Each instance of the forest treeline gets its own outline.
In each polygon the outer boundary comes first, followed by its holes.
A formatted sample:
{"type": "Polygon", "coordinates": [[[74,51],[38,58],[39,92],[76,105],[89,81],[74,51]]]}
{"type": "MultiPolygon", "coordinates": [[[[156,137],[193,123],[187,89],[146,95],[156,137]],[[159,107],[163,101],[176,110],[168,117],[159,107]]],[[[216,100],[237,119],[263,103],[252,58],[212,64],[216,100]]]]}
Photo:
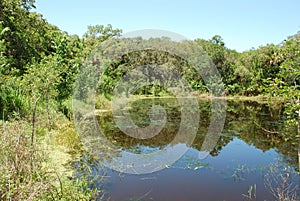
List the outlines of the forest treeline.
{"type": "MultiPolygon", "coordinates": [[[[60,110],[64,111],[66,103],[71,97],[74,82],[77,74],[85,59],[94,48],[106,39],[122,34],[120,29],[113,29],[111,25],[104,26],[100,25],[89,26],[87,32],[81,37],[69,34],[48,23],[40,14],[31,11],[34,6],[34,1],[30,0],[17,1],[6,0],[1,1],[0,14],[0,50],[1,54],[0,63],[1,67],[0,74],[0,104],[1,118],[7,118],[17,114],[23,116],[29,114],[35,101],[46,104],[53,103],[60,110]]],[[[284,40],[278,45],[271,44],[240,53],[227,47],[221,36],[216,35],[209,40],[199,39],[195,40],[206,52],[211,58],[222,77],[227,95],[236,95],[255,96],[260,94],[299,99],[300,69],[300,31],[284,40]]],[[[205,88],[196,82],[190,84],[193,88],[205,92],[205,88]]]]}
{"type": "MultiPolygon", "coordinates": [[[[52,129],[65,130],[59,127],[57,123],[65,122],[69,130],[70,124],[67,119],[71,117],[71,102],[74,84],[78,73],[91,51],[104,41],[112,37],[121,35],[122,31],[109,25],[101,25],[89,26],[84,36],[71,35],[48,23],[41,14],[34,12],[35,4],[34,0],[0,0],[0,120],[1,124],[0,137],[0,143],[2,147],[7,147],[7,151],[1,150],[0,159],[0,199],[14,198],[16,200],[21,200],[29,196],[39,199],[39,195],[55,200],[57,196],[62,199],[66,196],[78,196],[69,200],[84,199],[74,192],[79,188],[64,188],[60,186],[59,190],[52,190],[53,186],[43,182],[49,181],[42,176],[49,173],[39,172],[43,159],[37,162],[38,158],[36,151],[36,135],[41,136],[52,129]],[[9,136],[11,141],[6,141],[9,136]],[[37,181],[35,187],[33,181],[37,181]]],[[[300,32],[285,39],[279,44],[270,44],[246,51],[240,52],[227,48],[221,36],[217,35],[208,40],[198,39],[194,41],[205,50],[216,66],[222,78],[227,95],[236,95],[251,96],[264,95],[270,97],[281,97],[286,104],[286,115],[295,123],[298,117],[300,108],[300,32]]],[[[207,92],[202,82],[190,82],[191,87],[203,93],[207,92]]]]}

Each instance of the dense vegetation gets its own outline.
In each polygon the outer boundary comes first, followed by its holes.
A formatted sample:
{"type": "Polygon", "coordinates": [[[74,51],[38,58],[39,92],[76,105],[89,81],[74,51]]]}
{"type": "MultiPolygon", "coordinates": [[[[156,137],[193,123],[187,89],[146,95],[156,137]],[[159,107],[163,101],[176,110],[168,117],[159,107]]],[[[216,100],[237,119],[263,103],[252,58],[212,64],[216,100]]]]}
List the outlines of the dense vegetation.
{"type": "MultiPolygon", "coordinates": [[[[66,146],[69,152],[81,149],[77,145],[76,133],[70,120],[72,116],[71,109],[71,97],[73,93],[73,86],[79,71],[86,58],[95,47],[104,41],[121,33],[120,29],[113,29],[111,25],[104,26],[100,25],[89,26],[87,32],[81,37],[69,34],[48,23],[41,15],[31,11],[34,6],[34,0],[0,0],[0,7],[0,131],[0,199],[23,200],[29,197],[33,199],[63,199],[67,200],[90,199],[93,193],[85,188],[87,184],[74,181],[70,181],[58,174],[56,170],[50,171],[47,165],[51,159],[46,158],[48,147],[44,145],[45,139],[50,136],[55,139],[55,146],[62,145],[66,146]]],[[[294,35],[289,37],[280,44],[276,45],[271,44],[240,53],[227,48],[221,36],[215,36],[210,40],[198,39],[194,41],[200,45],[212,59],[220,73],[225,87],[226,94],[231,95],[279,97],[285,105],[285,114],[289,123],[293,126],[297,124],[300,108],[300,31],[294,35]]],[[[125,59],[112,64],[110,73],[106,73],[108,83],[114,83],[115,76],[126,63],[125,59]]],[[[197,90],[201,93],[207,93],[207,89],[202,81],[195,78],[188,81],[192,88],[197,90]]],[[[139,94],[149,94],[158,95],[157,90],[147,89],[139,90],[139,94]]],[[[102,93],[109,93],[113,85],[109,85],[98,90],[102,93]]],[[[186,74],[190,78],[194,77],[186,74]]]]}

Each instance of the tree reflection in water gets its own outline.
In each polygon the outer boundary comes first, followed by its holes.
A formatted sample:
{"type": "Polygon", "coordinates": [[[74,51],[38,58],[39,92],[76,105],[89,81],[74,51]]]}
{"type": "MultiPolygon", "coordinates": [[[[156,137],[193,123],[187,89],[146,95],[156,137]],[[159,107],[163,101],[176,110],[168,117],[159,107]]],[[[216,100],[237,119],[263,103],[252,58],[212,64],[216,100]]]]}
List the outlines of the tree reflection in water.
{"type": "MultiPolygon", "coordinates": [[[[276,104],[262,103],[251,101],[227,101],[226,121],[222,133],[213,149],[209,150],[209,158],[218,158],[223,151],[233,142],[237,139],[251,147],[266,153],[274,149],[281,158],[281,164],[285,164],[292,168],[294,172],[299,172],[298,154],[300,149],[299,140],[297,137],[297,127],[289,127],[282,114],[283,109],[281,104],[276,104]]],[[[131,117],[135,124],[141,127],[146,126],[150,124],[149,111],[153,104],[159,104],[165,109],[167,121],[161,132],[157,135],[148,139],[139,139],[128,136],[118,129],[115,123],[111,112],[101,113],[97,118],[101,130],[109,142],[113,144],[121,152],[115,153],[109,153],[105,149],[105,144],[100,143],[105,153],[102,155],[98,153],[98,157],[94,160],[100,163],[104,160],[109,160],[125,151],[137,154],[156,152],[168,146],[173,146],[172,141],[178,131],[181,119],[179,106],[176,99],[158,98],[148,98],[146,99],[140,99],[132,102],[129,110],[131,117]]],[[[198,132],[194,141],[191,146],[191,150],[199,151],[203,148],[203,144],[210,123],[211,109],[211,100],[199,100],[200,119],[198,132]]],[[[190,157],[186,155],[173,165],[165,169],[172,168],[166,171],[176,171],[173,169],[180,168],[194,170],[205,168],[213,169],[212,165],[209,160],[203,163],[195,157],[190,157]]],[[[246,164],[241,164],[229,171],[237,175],[248,174],[259,174],[257,171],[246,164]],[[242,168],[248,171],[238,171],[242,168]]],[[[97,184],[98,187],[105,188],[104,183],[111,179],[107,177],[113,175],[101,170],[97,170],[97,166],[91,166],[91,171],[94,176],[102,172],[101,178],[106,178],[103,185],[97,184]]],[[[180,177],[178,171],[174,177],[180,177]]],[[[200,193],[195,190],[195,194],[200,193]]],[[[102,141],[94,141],[98,143],[102,141]]],[[[184,138],[181,142],[184,143],[184,138]]],[[[265,188],[261,185],[260,188],[265,188]]]]}

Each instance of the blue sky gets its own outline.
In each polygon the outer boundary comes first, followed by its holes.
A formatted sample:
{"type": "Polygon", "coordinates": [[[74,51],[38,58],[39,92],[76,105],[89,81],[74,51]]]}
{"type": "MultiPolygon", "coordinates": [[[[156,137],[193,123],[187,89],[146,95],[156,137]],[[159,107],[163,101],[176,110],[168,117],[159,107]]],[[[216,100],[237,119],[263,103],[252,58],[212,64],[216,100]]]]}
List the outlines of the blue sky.
{"type": "Polygon", "coordinates": [[[142,29],[162,29],[178,33],[190,39],[194,39],[198,38],[209,39],[215,35],[221,35],[227,47],[241,51],[247,50],[253,47],[255,48],[270,43],[278,44],[288,36],[300,31],[300,0],[222,0],[152,0],[107,0],[103,1],[99,0],[36,0],[37,12],[42,13],[49,23],[57,25],[61,30],[66,31],[71,34],[75,34],[82,36],[87,29],[88,25],[103,24],[101,25],[112,24],[113,28],[118,28],[122,29],[124,33],[142,29]]]}

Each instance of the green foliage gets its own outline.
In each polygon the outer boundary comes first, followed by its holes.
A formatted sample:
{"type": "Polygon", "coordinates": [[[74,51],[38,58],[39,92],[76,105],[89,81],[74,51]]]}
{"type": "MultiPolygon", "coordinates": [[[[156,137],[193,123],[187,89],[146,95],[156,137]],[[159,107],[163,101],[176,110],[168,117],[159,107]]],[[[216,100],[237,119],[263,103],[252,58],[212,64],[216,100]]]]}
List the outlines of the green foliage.
{"type": "Polygon", "coordinates": [[[88,26],[88,30],[84,35],[83,37],[88,40],[97,40],[100,42],[102,42],[106,40],[111,37],[119,35],[122,31],[119,29],[115,29],[115,31],[112,27],[112,25],[108,24],[106,27],[102,25],[88,26]]]}
{"type": "Polygon", "coordinates": [[[229,50],[229,49],[225,47],[225,44],[223,40],[220,35],[216,35],[212,37],[212,39],[207,41],[202,39],[197,39],[196,41],[206,52],[210,57],[217,68],[222,78],[222,80],[225,85],[225,87],[229,93],[236,92],[236,90],[231,86],[233,85],[235,80],[234,73],[236,62],[237,62],[238,54],[237,52],[233,50],[229,50]]]}
{"type": "MultiPolygon", "coordinates": [[[[297,118],[300,118],[299,114],[300,112],[300,34],[299,32],[293,36],[289,37],[282,45],[280,51],[277,55],[277,60],[280,60],[279,70],[274,74],[274,78],[268,77],[263,80],[265,85],[263,88],[264,91],[272,96],[279,96],[284,99],[286,104],[285,113],[292,124],[297,124],[297,118]]],[[[298,119],[298,120],[300,124],[300,119],[298,119]]]]}
{"type": "Polygon", "coordinates": [[[17,83],[19,83],[19,78],[17,77],[13,77],[9,76],[10,61],[9,59],[5,54],[5,53],[7,49],[7,45],[4,38],[6,34],[10,31],[10,27],[4,27],[3,22],[0,21],[0,110],[2,114],[0,118],[6,118],[9,116],[9,112],[12,111],[18,112],[20,115],[20,110],[23,106],[24,105],[24,101],[21,94],[17,83]]]}
{"type": "Polygon", "coordinates": [[[0,121],[0,143],[1,147],[0,154],[0,180],[0,200],[71,200],[69,201],[77,200],[91,200],[95,192],[89,189],[86,181],[70,180],[63,176],[58,176],[58,174],[54,172],[50,172],[45,165],[45,161],[48,161],[46,150],[40,145],[35,153],[34,170],[31,169],[30,158],[30,142],[29,138],[30,134],[30,126],[27,122],[19,120],[21,121],[7,122],[0,121]]]}
{"type": "Polygon", "coordinates": [[[62,101],[70,97],[72,93],[73,82],[74,83],[80,66],[82,61],[81,60],[82,41],[76,36],[71,37],[66,35],[62,35],[62,36],[56,39],[53,46],[55,51],[53,55],[54,55],[54,63],[53,67],[58,73],[56,80],[58,81],[57,90],[58,93],[56,97],[58,101],[62,101]]]}
{"type": "Polygon", "coordinates": [[[40,63],[33,62],[27,69],[26,74],[23,76],[22,85],[24,89],[25,94],[34,98],[39,98],[39,97],[44,101],[46,101],[52,98],[56,95],[56,85],[58,84],[59,80],[57,79],[58,75],[58,71],[55,68],[56,62],[54,57],[50,56],[42,59],[40,63]]]}
{"type": "Polygon", "coordinates": [[[9,70],[16,69],[15,73],[19,75],[24,73],[26,69],[27,64],[30,63],[33,57],[38,61],[41,59],[44,54],[48,54],[52,50],[50,41],[51,41],[48,32],[58,30],[57,28],[49,24],[43,19],[41,15],[28,11],[33,5],[34,1],[28,0],[4,0],[0,2],[0,22],[3,24],[1,25],[9,30],[3,34],[3,39],[6,45],[6,48],[3,54],[8,58],[10,63],[9,70]]]}
{"type": "Polygon", "coordinates": [[[24,96],[22,94],[18,84],[16,83],[19,83],[19,79],[15,77],[1,77],[0,84],[0,109],[2,113],[0,119],[6,119],[9,117],[14,117],[16,113],[17,114],[19,114],[16,116],[22,116],[26,114],[27,113],[26,104],[26,100],[24,96]]]}
{"type": "MultiPolygon", "coordinates": [[[[35,0],[0,0],[0,119],[10,120],[10,123],[2,123],[0,130],[0,164],[6,164],[0,166],[0,200],[14,199],[24,200],[32,196],[32,199],[63,200],[90,200],[90,191],[81,194],[78,187],[87,189],[87,183],[75,181],[67,182],[58,189],[51,186],[54,178],[48,175],[41,165],[46,159],[35,152],[36,166],[35,172],[31,172],[30,164],[32,148],[29,141],[30,129],[36,120],[32,114],[37,112],[37,119],[47,114],[49,123],[51,114],[57,115],[56,110],[63,113],[71,119],[71,97],[75,80],[79,81],[76,87],[81,87],[83,82],[87,82],[91,85],[97,82],[89,77],[92,72],[85,72],[83,68],[79,78],[78,73],[85,60],[99,44],[112,37],[120,35],[122,31],[109,25],[105,26],[101,25],[89,26],[87,31],[81,38],[77,35],[72,36],[60,30],[55,26],[50,24],[39,14],[31,11],[34,6],[35,0]]],[[[210,57],[220,73],[227,94],[252,96],[262,94],[283,99],[285,104],[284,112],[287,118],[287,122],[295,125],[299,116],[300,106],[300,34],[299,32],[278,45],[267,45],[241,53],[228,49],[221,36],[216,35],[209,40],[197,39],[196,43],[203,48],[210,57]]],[[[163,51],[148,50],[139,52],[133,52],[125,54],[118,60],[113,63],[104,63],[106,70],[102,75],[102,83],[97,89],[99,100],[95,103],[98,108],[109,108],[109,102],[106,98],[110,98],[119,80],[129,71],[138,66],[149,65],[164,65],[172,67],[187,80],[191,88],[201,93],[210,91],[214,91],[219,94],[218,90],[223,83],[215,82],[213,78],[205,83],[195,70],[185,61],[175,55],[171,55],[163,51]]],[[[153,95],[158,96],[170,94],[165,88],[161,87],[159,81],[154,82],[152,78],[168,75],[160,79],[168,82],[173,75],[161,71],[157,68],[145,68],[145,74],[151,75],[147,81],[149,85],[142,87],[135,92],[136,95],[153,95]]],[[[61,135],[57,135],[57,140],[62,144],[67,145],[70,150],[80,149],[79,141],[73,128],[70,124],[66,123],[56,128],[61,135]]],[[[281,137],[289,141],[295,138],[288,129],[281,137]]],[[[48,132],[49,127],[45,128],[39,122],[36,134],[48,132]]],[[[89,92],[89,88],[82,88],[75,96],[82,97],[89,92]]],[[[158,43],[162,47],[170,42],[168,38],[157,39],[158,43]]],[[[183,51],[187,51],[190,47],[188,42],[180,44],[183,51]]],[[[262,128],[268,127],[262,122],[256,122],[262,128]]],[[[207,63],[198,61],[199,65],[207,66],[207,63]]],[[[191,60],[199,60],[190,55],[191,60]]],[[[139,80],[132,84],[140,85],[139,80]]],[[[109,47],[106,51],[113,51],[109,47]]],[[[212,72],[206,72],[208,76],[212,72]]],[[[127,90],[127,95],[131,92],[127,90]]]]}
{"type": "Polygon", "coordinates": [[[116,36],[120,36],[120,35],[122,31],[121,29],[114,29],[113,30],[112,25],[108,24],[107,26],[100,25],[88,26],[88,31],[83,35],[84,45],[84,50],[86,54],[86,56],[90,54],[91,51],[95,48],[102,42],[112,37],[116,36]]]}

